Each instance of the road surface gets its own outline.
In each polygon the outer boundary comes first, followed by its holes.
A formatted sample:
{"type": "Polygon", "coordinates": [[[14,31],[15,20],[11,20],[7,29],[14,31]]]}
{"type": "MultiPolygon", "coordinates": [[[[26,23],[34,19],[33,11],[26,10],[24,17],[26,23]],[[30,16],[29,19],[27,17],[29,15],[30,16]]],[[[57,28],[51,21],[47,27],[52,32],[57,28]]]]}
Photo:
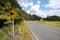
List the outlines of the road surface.
{"type": "Polygon", "coordinates": [[[39,24],[33,21],[27,21],[27,24],[30,30],[34,36],[36,40],[60,40],[60,28],[57,28],[46,25],[42,24],[39,24]]]}

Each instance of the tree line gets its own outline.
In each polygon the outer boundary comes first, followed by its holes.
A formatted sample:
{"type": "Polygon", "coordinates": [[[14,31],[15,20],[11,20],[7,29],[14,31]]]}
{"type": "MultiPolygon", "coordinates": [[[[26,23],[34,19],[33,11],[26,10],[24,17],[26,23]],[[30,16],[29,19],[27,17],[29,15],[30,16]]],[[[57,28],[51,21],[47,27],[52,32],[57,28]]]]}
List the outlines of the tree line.
{"type": "Polygon", "coordinates": [[[48,21],[60,21],[60,17],[55,15],[51,16],[47,16],[46,18],[43,18],[43,20],[48,21]]]}

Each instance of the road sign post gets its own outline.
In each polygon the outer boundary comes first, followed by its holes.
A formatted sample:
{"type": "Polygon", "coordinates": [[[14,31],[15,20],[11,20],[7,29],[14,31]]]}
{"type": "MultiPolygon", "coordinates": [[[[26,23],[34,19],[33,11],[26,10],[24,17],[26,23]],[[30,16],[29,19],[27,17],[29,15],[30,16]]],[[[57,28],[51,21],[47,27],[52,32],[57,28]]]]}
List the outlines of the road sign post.
{"type": "Polygon", "coordinates": [[[11,34],[12,40],[14,40],[14,19],[11,19],[11,24],[10,27],[11,25],[12,36],[11,34]]]}
{"type": "Polygon", "coordinates": [[[9,15],[11,19],[11,26],[10,24],[12,33],[12,39],[10,40],[14,40],[14,19],[16,16],[16,15],[15,11],[12,10],[9,15]]]}

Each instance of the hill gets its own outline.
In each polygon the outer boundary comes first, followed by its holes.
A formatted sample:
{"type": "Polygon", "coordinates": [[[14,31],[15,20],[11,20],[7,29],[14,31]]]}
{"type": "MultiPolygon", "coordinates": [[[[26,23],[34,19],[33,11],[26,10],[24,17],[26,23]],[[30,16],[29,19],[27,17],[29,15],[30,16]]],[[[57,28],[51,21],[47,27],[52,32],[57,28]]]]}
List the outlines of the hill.
{"type": "Polygon", "coordinates": [[[0,0],[0,40],[8,40],[12,38],[10,38],[12,34],[11,30],[13,29],[9,26],[11,26],[11,17],[9,15],[13,9],[14,13],[16,13],[17,16],[14,18],[14,24],[15,22],[14,28],[14,32],[16,32],[20,26],[20,24],[24,19],[27,20],[28,20],[28,15],[30,14],[28,14],[24,11],[22,9],[18,4],[16,0],[0,0]]]}
{"type": "MultiPolygon", "coordinates": [[[[24,19],[28,20],[26,19],[28,19],[28,14],[24,11],[22,9],[18,4],[16,0],[0,0],[0,20],[4,20],[8,21],[8,23],[11,19],[8,15],[11,11],[11,10],[15,11],[17,15],[15,19],[14,18],[15,22],[16,23],[23,20],[24,19]]],[[[0,21],[0,22],[1,22],[2,21],[0,21]]]]}

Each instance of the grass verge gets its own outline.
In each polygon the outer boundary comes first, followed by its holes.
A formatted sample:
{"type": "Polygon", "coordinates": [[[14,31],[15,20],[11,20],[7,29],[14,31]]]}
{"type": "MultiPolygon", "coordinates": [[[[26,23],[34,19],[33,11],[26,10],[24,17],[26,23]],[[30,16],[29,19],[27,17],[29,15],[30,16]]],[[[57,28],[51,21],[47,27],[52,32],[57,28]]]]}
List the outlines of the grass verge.
{"type": "Polygon", "coordinates": [[[19,33],[18,40],[32,40],[32,38],[30,34],[30,31],[27,26],[26,21],[24,21],[21,26],[21,32],[19,33]]]}
{"type": "MultiPolygon", "coordinates": [[[[1,29],[0,30],[0,40],[11,40],[12,34],[12,29],[11,31],[12,27],[11,29],[10,25],[6,26],[5,26],[1,29]]],[[[22,23],[17,23],[19,24],[15,24],[14,27],[14,32],[18,31],[21,24],[22,23]]]]}
{"type": "Polygon", "coordinates": [[[1,29],[0,30],[0,40],[10,40],[10,32],[9,27],[5,27],[1,29]]]}
{"type": "Polygon", "coordinates": [[[18,23],[14,25],[14,32],[18,31],[21,24],[22,23],[18,23]]]}
{"type": "Polygon", "coordinates": [[[52,26],[59,28],[60,28],[60,21],[37,21],[38,23],[45,24],[52,26]]]}

